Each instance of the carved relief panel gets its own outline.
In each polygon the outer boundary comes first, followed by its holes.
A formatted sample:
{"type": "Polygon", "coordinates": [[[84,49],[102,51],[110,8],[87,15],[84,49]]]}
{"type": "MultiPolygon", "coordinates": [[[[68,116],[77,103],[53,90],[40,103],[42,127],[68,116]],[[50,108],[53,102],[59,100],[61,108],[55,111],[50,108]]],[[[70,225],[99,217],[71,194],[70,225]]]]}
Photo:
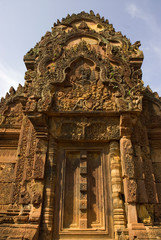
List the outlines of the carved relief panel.
{"type": "Polygon", "coordinates": [[[19,132],[16,128],[16,130],[5,130],[6,134],[4,138],[4,129],[1,129],[0,134],[0,209],[3,209],[8,206],[6,205],[11,203],[12,187],[13,189],[14,184],[15,170],[17,159],[17,154],[18,142],[19,132]]]}
{"type": "Polygon", "coordinates": [[[87,239],[92,236],[96,239],[100,238],[110,238],[111,233],[110,210],[111,209],[110,202],[110,193],[107,180],[109,176],[108,171],[107,150],[101,147],[86,147],[80,143],[79,146],[69,147],[61,147],[59,152],[57,161],[58,161],[59,174],[58,179],[59,185],[57,185],[55,215],[54,238],[67,239],[72,236],[75,240],[80,234],[87,238],[87,239]]]}
{"type": "Polygon", "coordinates": [[[4,205],[9,204],[11,200],[11,192],[14,180],[15,165],[16,163],[17,149],[13,148],[8,149],[6,148],[2,148],[1,146],[0,151],[0,209],[2,205],[4,205]]]}

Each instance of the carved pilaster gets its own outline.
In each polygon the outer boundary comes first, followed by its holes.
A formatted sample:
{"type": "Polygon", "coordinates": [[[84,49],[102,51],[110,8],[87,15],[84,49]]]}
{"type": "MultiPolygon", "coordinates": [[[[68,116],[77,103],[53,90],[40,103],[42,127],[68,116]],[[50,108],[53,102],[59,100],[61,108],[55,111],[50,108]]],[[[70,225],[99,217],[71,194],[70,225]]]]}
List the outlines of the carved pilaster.
{"type": "Polygon", "coordinates": [[[133,155],[133,148],[131,140],[132,126],[132,121],[130,115],[124,113],[121,117],[121,123],[120,121],[121,129],[120,149],[121,155],[121,159],[122,169],[123,181],[125,196],[125,203],[127,207],[128,221],[128,226],[133,223],[137,223],[136,200],[137,202],[137,182],[135,176],[135,169],[133,155]]]}
{"type": "Polygon", "coordinates": [[[36,144],[34,157],[33,172],[32,178],[31,187],[30,186],[32,192],[31,197],[31,201],[32,205],[31,206],[31,210],[29,218],[29,222],[34,223],[40,223],[40,219],[42,208],[43,191],[44,187],[44,172],[46,160],[47,147],[48,143],[45,139],[45,138],[40,137],[42,138],[36,138],[36,144]]]}
{"type": "Polygon", "coordinates": [[[49,144],[47,160],[46,165],[45,176],[46,174],[45,183],[44,202],[42,213],[42,217],[40,231],[40,239],[51,239],[52,235],[53,224],[54,208],[54,197],[56,181],[56,144],[53,138],[50,135],[49,140],[49,144]]]}
{"type": "MultiPolygon", "coordinates": [[[[30,130],[31,125],[30,124],[30,123],[26,117],[24,117],[22,125],[19,139],[18,150],[18,157],[16,166],[15,177],[15,183],[13,188],[12,199],[12,203],[15,204],[19,204],[20,199],[21,183],[24,179],[25,172],[26,154],[27,154],[26,151],[27,146],[26,146],[28,134],[30,130]]],[[[26,198],[24,195],[22,196],[25,198],[26,198]]]]}
{"type": "Polygon", "coordinates": [[[117,239],[117,233],[116,235],[117,230],[122,229],[124,229],[126,225],[125,215],[124,202],[123,188],[122,183],[121,161],[120,157],[119,144],[117,141],[111,141],[110,144],[110,151],[109,155],[110,159],[111,177],[112,190],[113,208],[113,219],[114,223],[115,239],[117,239]]]}

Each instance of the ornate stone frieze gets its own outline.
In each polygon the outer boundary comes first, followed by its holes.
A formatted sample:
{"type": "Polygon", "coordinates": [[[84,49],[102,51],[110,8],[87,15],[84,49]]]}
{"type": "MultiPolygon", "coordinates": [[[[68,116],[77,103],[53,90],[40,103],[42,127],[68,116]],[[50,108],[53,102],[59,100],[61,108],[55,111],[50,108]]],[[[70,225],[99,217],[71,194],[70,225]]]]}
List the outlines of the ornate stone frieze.
{"type": "Polygon", "coordinates": [[[120,136],[119,131],[119,118],[115,117],[110,118],[106,117],[102,117],[99,119],[89,117],[71,117],[67,118],[59,117],[53,117],[50,121],[51,130],[50,131],[53,136],[55,139],[68,140],[74,140],[79,141],[77,140],[96,141],[108,141],[112,139],[119,139],[120,136]]]}

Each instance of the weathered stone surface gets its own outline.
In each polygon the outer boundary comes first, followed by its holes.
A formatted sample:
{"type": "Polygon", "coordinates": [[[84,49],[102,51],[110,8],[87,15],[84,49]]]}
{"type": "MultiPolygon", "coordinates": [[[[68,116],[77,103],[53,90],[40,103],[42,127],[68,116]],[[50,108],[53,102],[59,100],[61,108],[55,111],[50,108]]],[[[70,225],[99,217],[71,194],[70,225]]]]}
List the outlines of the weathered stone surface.
{"type": "Polygon", "coordinates": [[[57,239],[95,239],[125,240],[144,239],[160,239],[161,235],[161,165],[161,100],[157,94],[152,92],[149,87],[143,88],[141,66],[143,59],[143,52],[139,50],[140,42],[138,41],[132,45],[129,40],[119,32],[115,32],[114,28],[108,21],[90,11],[90,14],[83,12],[79,14],[70,15],[54,24],[51,32],[47,32],[40,42],[25,55],[24,60],[27,68],[24,86],[19,85],[16,91],[12,86],[0,103],[0,239],[52,240],[57,239]]]}
{"type": "Polygon", "coordinates": [[[145,184],[145,180],[141,180],[137,179],[137,202],[142,203],[148,203],[148,198],[146,189],[145,184]]]}
{"type": "Polygon", "coordinates": [[[3,205],[7,204],[10,204],[11,202],[11,193],[12,183],[7,183],[7,182],[5,183],[0,183],[0,204],[5,204],[3,205]]]}
{"type": "Polygon", "coordinates": [[[161,163],[160,162],[158,163],[153,163],[152,167],[153,165],[153,170],[155,177],[155,182],[160,183],[161,183],[161,163]]]}
{"type": "Polygon", "coordinates": [[[7,182],[10,183],[8,182],[13,182],[14,176],[15,163],[0,163],[0,176],[1,182],[5,182],[3,183],[7,182]]]}
{"type": "Polygon", "coordinates": [[[158,224],[160,223],[161,219],[161,204],[156,204],[154,210],[154,222],[158,224]]]}
{"type": "Polygon", "coordinates": [[[158,198],[159,202],[161,201],[161,183],[156,183],[156,186],[158,198]]]}

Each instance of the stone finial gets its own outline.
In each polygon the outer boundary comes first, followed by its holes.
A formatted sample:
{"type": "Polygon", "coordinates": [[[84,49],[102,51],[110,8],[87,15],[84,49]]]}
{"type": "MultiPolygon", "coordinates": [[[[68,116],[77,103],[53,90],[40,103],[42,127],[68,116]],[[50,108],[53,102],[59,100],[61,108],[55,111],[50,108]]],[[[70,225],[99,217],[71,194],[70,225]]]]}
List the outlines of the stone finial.
{"type": "Polygon", "coordinates": [[[15,94],[15,90],[12,86],[9,91],[10,95],[13,96],[15,94]]]}
{"type": "Polygon", "coordinates": [[[90,10],[90,14],[91,16],[95,16],[94,12],[92,11],[94,10],[90,10]]]}
{"type": "Polygon", "coordinates": [[[4,103],[5,100],[4,97],[2,97],[0,102],[3,103],[4,103]]]}
{"type": "Polygon", "coordinates": [[[97,12],[96,17],[100,19],[100,14],[98,13],[97,12]]]}
{"type": "Polygon", "coordinates": [[[81,29],[85,29],[83,30],[88,29],[89,29],[89,28],[86,22],[84,20],[79,26],[78,28],[81,29]]]}
{"type": "Polygon", "coordinates": [[[5,98],[6,99],[8,99],[10,95],[9,94],[7,91],[5,98]]]}
{"type": "Polygon", "coordinates": [[[19,92],[21,92],[23,88],[21,84],[19,84],[17,90],[17,92],[21,93],[19,92]]]}

